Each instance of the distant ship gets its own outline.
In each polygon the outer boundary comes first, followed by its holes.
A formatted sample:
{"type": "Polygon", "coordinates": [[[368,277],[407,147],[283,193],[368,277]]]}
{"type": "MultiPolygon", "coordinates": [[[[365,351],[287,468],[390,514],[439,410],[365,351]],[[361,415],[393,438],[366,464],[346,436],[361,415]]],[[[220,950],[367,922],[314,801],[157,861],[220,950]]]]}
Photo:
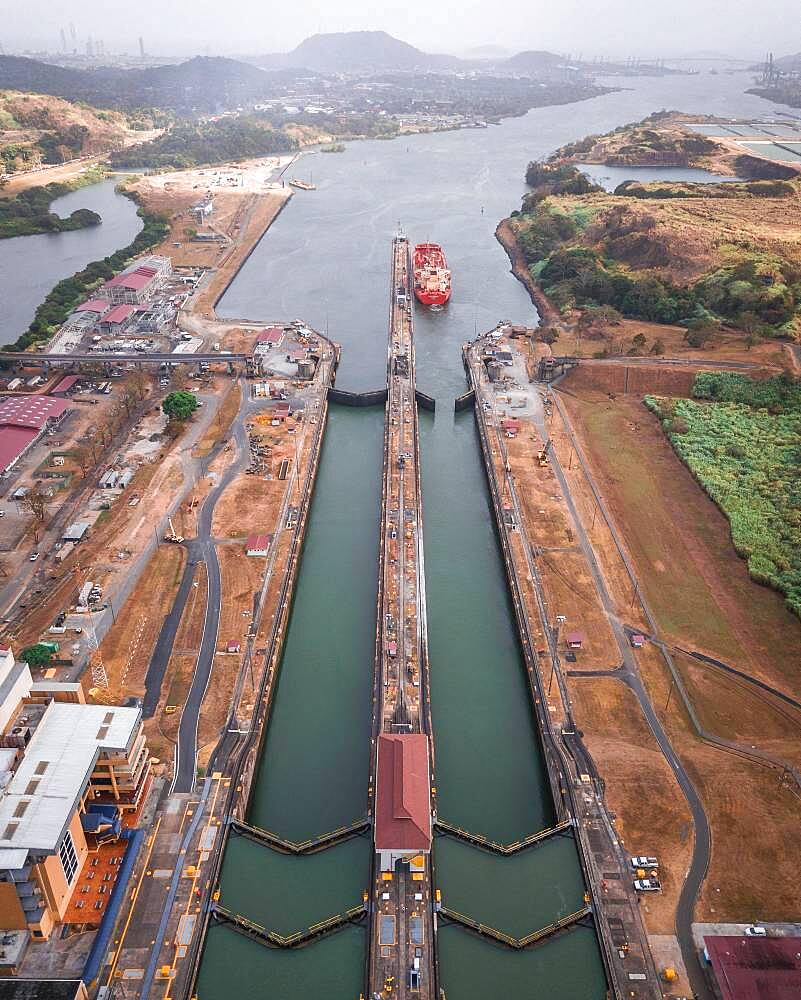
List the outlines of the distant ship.
{"type": "Polygon", "coordinates": [[[449,300],[451,293],[451,273],[448,269],[445,255],[440,245],[433,243],[423,243],[415,246],[413,259],[414,281],[414,293],[419,302],[425,305],[443,305],[449,300]]]}

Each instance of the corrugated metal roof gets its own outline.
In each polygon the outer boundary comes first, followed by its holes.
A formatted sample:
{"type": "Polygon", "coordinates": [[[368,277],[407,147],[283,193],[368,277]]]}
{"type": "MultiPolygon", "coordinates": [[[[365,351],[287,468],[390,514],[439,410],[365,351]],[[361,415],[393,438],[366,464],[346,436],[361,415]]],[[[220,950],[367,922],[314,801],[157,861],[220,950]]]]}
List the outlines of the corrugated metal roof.
{"type": "Polygon", "coordinates": [[[24,757],[0,801],[0,848],[54,851],[72,815],[79,797],[85,788],[101,750],[122,751],[127,749],[140,721],[142,711],[138,708],[52,702],[47,707],[26,749],[24,757]],[[33,780],[38,783],[32,795],[25,792],[33,780]],[[22,803],[27,803],[21,816],[17,814],[22,803]],[[105,736],[99,736],[101,729],[106,729],[105,736]]]}
{"type": "Polygon", "coordinates": [[[382,734],[379,739],[376,795],[375,844],[377,850],[428,851],[431,845],[431,813],[429,772],[428,739],[425,734],[382,734]]]}
{"type": "Polygon", "coordinates": [[[130,304],[120,304],[111,309],[103,318],[103,323],[107,323],[118,324],[124,322],[135,311],[135,307],[130,304]]]}

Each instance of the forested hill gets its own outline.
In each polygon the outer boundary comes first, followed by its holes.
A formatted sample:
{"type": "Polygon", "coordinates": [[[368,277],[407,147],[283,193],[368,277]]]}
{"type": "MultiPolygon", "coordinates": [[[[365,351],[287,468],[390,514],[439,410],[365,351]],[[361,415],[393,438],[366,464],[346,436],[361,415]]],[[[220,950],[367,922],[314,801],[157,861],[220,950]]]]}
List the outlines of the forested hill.
{"type": "MultiPolygon", "coordinates": [[[[181,112],[212,112],[233,107],[269,96],[280,86],[282,75],[231,59],[198,57],[179,64],[126,70],[112,67],[83,70],[68,69],[31,59],[11,56],[0,56],[0,90],[18,90],[52,95],[74,101],[84,101],[97,107],[133,109],[143,107],[167,108],[181,112]]],[[[284,75],[294,77],[295,71],[287,70],[284,75]]]]}
{"type": "Polygon", "coordinates": [[[178,125],[154,141],[135,147],[113,153],[111,157],[112,166],[124,169],[148,169],[181,168],[239,160],[289,152],[297,148],[297,141],[284,133],[270,128],[263,122],[249,117],[240,117],[213,122],[178,125]]]}

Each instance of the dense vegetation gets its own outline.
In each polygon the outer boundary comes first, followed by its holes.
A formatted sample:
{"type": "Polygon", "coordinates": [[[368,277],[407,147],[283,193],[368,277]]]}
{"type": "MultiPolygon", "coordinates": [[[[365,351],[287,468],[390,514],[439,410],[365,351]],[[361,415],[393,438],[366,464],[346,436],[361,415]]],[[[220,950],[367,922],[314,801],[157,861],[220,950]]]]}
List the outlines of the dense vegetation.
{"type": "MultiPolygon", "coordinates": [[[[729,262],[708,273],[691,285],[680,285],[655,270],[670,265],[669,253],[653,215],[633,208],[628,199],[708,196],[707,185],[643,185],[625,181],[613,195],[620,200],[608,207],[609,196],[596,205],[591,198],[568,207],[554,199],[564,195],[583,195],[603,191],[572,164],[561,162],[529,163],[525,177],[531,189],[524,197],[521,212],[511,213],[518,222],[517,239],[531,274],[558,308],[566,312],[576,308],[612,307],[627,318],[688,326],[690,343],[699,347],[723,321],[737,324],[752,337],[788,330],[801,308],[801,272],[790,262],[768,254],[741,252],[729,262]]],[[[784,197],[797,194],[797,186],[779,179],[717,185],[726,197],[784,197]]]]}
{"type": "Polygon", "coordinates": [[[794,185],[783,179],[769,179],[740,182],[707,183],[701,184],[689,182],[672,182],[664,183],[656,182],[644,183],[633,180],[623,181],[614,191],[614,195],[656,200],[683,198],[738,198],[744,195],[767,198],[779,198],[796,196],[797,190],[794,185]]]}
{"type": "Polygon", "coordinates": [[[49,210],[53,201],[81,187],[102,179],[102,171],[93,171],[83,175],[75,181],[63,183],[53,183],[28,189],[12,198],[0,199],[0,239],[20,236],[76,230],[100,224],[102,220],[98,214],[88,209],[77,209],[64,219],[49,210]]]}
{"type": "Polygon", "coordinates": [[[23,350],[40,341],[48,339],[78,305],[87,298],[101,284],[118,273],[136,257],[160,243],[169,232],[169,227],[162,217],[147,212],[140,207],[137,214],[143,219],[143,228],[129,245],[101,260],[92,262],[76,274],[57,283],[36,311],[34,319],[27,331],[12,344],[5,345],[3,350],[23,350]]]}
{"type": "Polygon", "coordinates": [[[162,406],[163,411],[170,421],[179,422],[185,421],[194,413],[198,406],[198,401],[196,397],[193,393],[181,390],[169,393],[163,401],[162,406]]]}
{"type": "Polygon", "coordinates": [[[801,617],[801,384],[784,375],[761,383],[732,373],[699,373],[692,394],[698,398],[715,402],[647,397],[645,402],[659,417],[678,454],[730,522],[733,543],[738,553],[746,559],[751,577],[783,593],[789,608],[801,617]]]}
{"type": "Polygon", "coordinates": [[[716,371],[698,373],[693,386],[692,394],[694,398],[718,402],[732,402],[759,409],[766,409],[773,414],[789,412],[801,412],[801,382],[785,375],[774,377],[764,380],[756,380],[734,372],[716,371]]]}
{"type": "Polygon", "coordinates": [[[125,169],[181,169],[198,165],[240,160],[289,152],[297,148],[297,142],[282,132],[265,127],[253,118],[241,117],[205,123],[180,124],[150,143],[113,153],[110,160],[113,166],[125,169]]]}

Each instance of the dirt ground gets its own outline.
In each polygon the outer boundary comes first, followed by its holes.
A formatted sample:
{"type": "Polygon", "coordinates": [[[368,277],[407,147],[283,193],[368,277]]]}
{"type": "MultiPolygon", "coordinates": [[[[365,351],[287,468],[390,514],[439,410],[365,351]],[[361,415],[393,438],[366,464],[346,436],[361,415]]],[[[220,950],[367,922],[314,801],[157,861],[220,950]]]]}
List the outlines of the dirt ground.
{"type": "Polygon", "coordinates": [[[788,612],[779,594],[750,580],[745,562],[736,554],[731,543],[728,522],[675,455],[658,422],[637,396],[618,396],[613,402],[606,395],[588,389],[562,396],[614,519],[623,527],[626,544],[665,636],[678,645],[716,657],[801,699],[801,622],[788,612]]]}
{"type": "Polygon", "coordinates": [[[242,397],[241,390],[238,383],[231,383],[226,390],[214,419],[193,449],[193,455],[197,457],[205,457],[210,453],[216,443],[227,435],[241,404],[242,397]]]}
{"type": "Polygon", "coordinates": [[[191,312],[207,318],[214,318],[214,306],[234,275],[291,195],[291,189],[272,186],[253,191],[247,187],[222,190],[211,189],[214,196],[214,211],[203,226],[199,226],[189,211],[207,191],[209,178],[192,184],[194,174],[213,174],[212,170],[200,171],[177,172],[142,178],[130,184],[149,210],[160,213],[169,219],[171,231],[155,252],[171,256],[174,267],[204,268],[212,270],[211,277],[191,299],[191,312]],[[192,242],[188,229],[224,236],[224,242],[192,242]]]}
{"type": "MultiPolygon", "coordinates": [[[[212,679],[201,711],[198,742],[202,749],[205,745],[209,751],[217,739],[230,710],[234,687],[243,661],[242,653],[224,653],[228,643],[239,643],[243,652],[246,644],[246,636],[251,626],[254,597],[259,592],[266,563],[265,558],[245,557],[241,545],[220,545],[217,550],[221,568],[223,601],[219,630],[218,653],[215,658],[212,679]]],[[[244,692],[246,699],[250,690],[249,679],[246,678],[244,692]]]]}
{"type": "MultiPolygon", "coordinates": [[[[665,440],[660,427],[636,396],[619,396],[614,400],[594,390],[579,389],[563,398],[604,497],[621,532],[664,636],[685,648],[703,651],[801,700],[801,624],[787,612],[779,595],[752,582],[732,547],[726,521],[694,481],[665,440]]],[[[711,869],[696,913],[698,919],[781,920],[797,916],[797,895],[791,886],[801,858],[795,834],[801,805],[780,771],[708,745],[696,736],[657,649],[648,646],[636,655],[650,694],[677,749],[694,778],[711,821],[713,842],[711,869]]],[[[799,712],[776,699],[689,657],[677,658],[695,708],[710,731],[797,764],[799,712]]],[[[596,712],[585,733],[591,744],[608,713],[596,712]]],[[[597,550],[606,568],[614,557],[602,545],[597,550]]],[[[620,794],[611,778],[606,789],[610,798],[620,794]]],[[[652,823],[656,810],[648,809],[647,818],[652,823]]],[[[623,790],[632,786],[629,774],[623,790]]],[[[618,807],[625,816],[625,802],[618,807]]]]}
{"type": "MultiPolygon", "coordinates": [[[[797,833],[801,804],[790,783],[782,783],[781,772],[703,743],[691,731],[688,718],[675,694],[670,695],[670,678],[661,656],[651,647],[638,652],[638,662],[651,698],[703,801],[712,828],[712,853],[710,867],[696,910],[696,920],[723,920],[739,922],[796,920],[798,916],[796,874],[801,863],[801,845],[797,833]]],[[[745,702],[746,712],[752,703],[745,702]]]]}
{"type": "Polygon", "coordinates": [[[161,545],[154,552],[136,586],[118,614],[116,623],[101,643],[100,652],[109,682],[109,690],[100,693],[99,698],[118,704],[128,696],[143,696],[145,677],[152,653],[164,618],[171,608],[184,569],[186,554],[181,546],[161,545]]]}
{"type": "Polygon", "coordinates": [[[656,854],[659,858],[663,892],[648,898],[643,910],[649,933],[674,933],[674,911],[692,852],[693,828],[687,804],[643,716],[634,696],[623,683],[612,678],[571,678],[569,685],[577,723],[585,733],[585,741],[606,784],[606,799],[615,817],[615,826],[626,852],[632,854],[656,854]],[[656,808],[643,808],[643,802],[656,803],[656,808]]]}
{"type": "Polygon", "coordinates": [[[606,347],[612,354],[624,354],[631,351],[633,338],[640,333],[646,338],[645,346],[638,351],[640,356],[650,356],[652,347],[660,340],[663,346],[662,355],[671,358],[679,357],[691,360],[702,367],[716,361],[725,360],[770,366],[781,367],[788,361],[782,344],[775,340],[764,340],[748,349],[743,333],[725,328],[714,335],[703,349],[692,348],[685,341],[685,329],[681,327],[625,319],[615,326],[606,325],[594,335],[580,334],[574,322],[560,326],[559,338],[553,347],[554,354],[589,358],[606,347]]]}

